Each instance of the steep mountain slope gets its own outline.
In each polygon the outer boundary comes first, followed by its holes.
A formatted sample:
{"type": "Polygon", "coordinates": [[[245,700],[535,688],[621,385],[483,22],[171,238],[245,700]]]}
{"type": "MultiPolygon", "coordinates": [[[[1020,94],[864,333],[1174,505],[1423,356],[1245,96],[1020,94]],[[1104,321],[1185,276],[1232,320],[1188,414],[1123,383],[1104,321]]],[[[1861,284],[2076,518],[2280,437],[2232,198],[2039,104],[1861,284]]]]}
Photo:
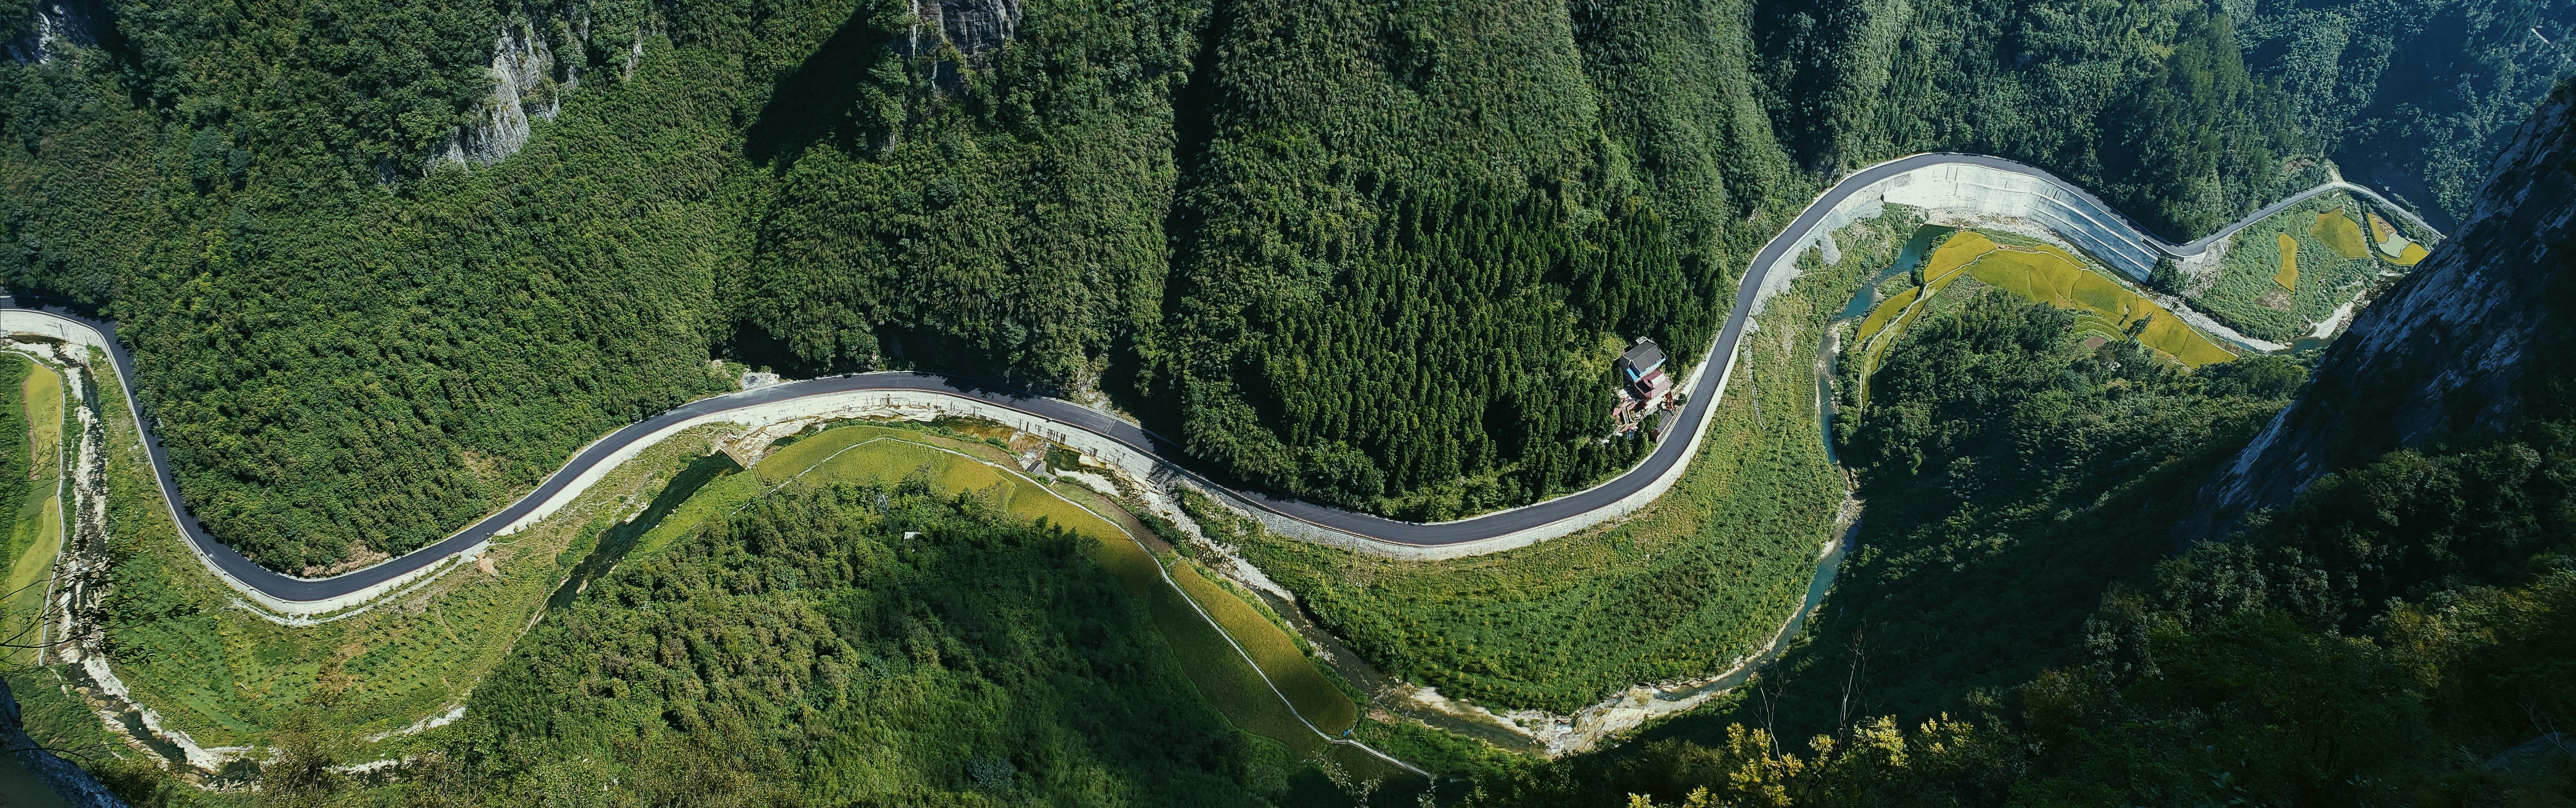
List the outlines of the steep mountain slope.
{"type": "Polygon", "coordinates": [[[1520,503],[1599,478],[1636,450],[1599,442],[1610,345],[1647,335],[1694,361],[1742,259],[1821,173],[1918,148],[2003,151],[2090,183],[2166,230],[2188,234],[2323,172],[2313,158],[2361,142],[2482,159],[2492,131],[2560,61],[2534,43],[2565,31],[2568,8],[2439,0],[2389,7],[2361,0],[2220,14],[2191,3],[1644,0],[1348,6],[1261,0],[1088,0],[638,2],[593,0],[484,4],[65,0],[0,8],[17,56],[0,75],[0,274],[10,290],[73,299],[121,320],[145,370],[141,388],[205,523],[264,564],[310,571],[420,546],[512,496],[603,430],[725,386],[703,363],[715,355],[804,375],[888,366],[942,369],[1068,395],[1105,394],[1243,480],[1304,496],[1426,520],[1520,503]],[[2477,88],[2462,111],[2380,77],[2420,56],[2477,88]]]}
{"type": "Polygon", "coordinates": [[[1725,312],[1717,301],[1743,246],[1758,237],[1760,202],[1791,179],[1740,70],[1746,47],[1721,11],[1626,0],[1575,7],[1554,3],[1428,3],[1359,10],[1298,3],[1240,3],[1214,32],[1204,110],[1209,135],[1175,214],[1177,244],[1155,385],[1174,392],[1190,449],[1261,485],[1435,521],[1580,486],[1640,455],[1640,441],[1600,442],[1612,396],[1607,360],[1625,340],[1651,336],[1692,362],[1725,312]],[[1691,22],[1718,31],[1706,40],[1685,35],[1691,22]]]}
{"type": "Polygon", "coordinates": [[[2410,275],[2380,297],[2318,363],[2315,383],[2269,425],[2206,490],[2221,523],[2249,509],[2279,507],[2319,477],[2398,448],[2473,444],[2511,435],[2529,422],[2538,406],[2552,409],[2567,375],[2567,293],[2571,280],[2560,270],[2576,246],[2576,147],[2576,132],[2566,125],[2576,110],[2576,95],[2561,90],[2522,129],[2522,137],[2500,156],[2466,223],[2410,275]]]}
{"type": "Polygon", "coordinates": [[[2568,69],[2576,6],[2564,0],[2397,0],[2269,5],[2242,26],[2239,34],[2255,71],[2276,80],[2291,99],[2294,119],[2353,180],[2385,189],[2415,204],[2435,226],[2450,231],[2466,215],[2487,176],[2488,160],[2510,141],[2532,105],[2568,69]]]}
{"type": "Polygon", "coordinates": [[[1871,502],[1859,549],[1809,636],[1735,703],[1651,729],[1644,743],[1542,766],[1484,771],[1468,805],[2540,805],[2576,798],[2576,765],[2562,729],[2576,723],[2576,491],[2574,330],[2553,317],[2576,275],[2563,230],[2576,213],[2576,85],[2561,85],[2501,159],[2470,223],[2320,363],[2304,392],[2288,360],[2253,360],[2183,375],[2160,372],[2120,342],[2083,350],[2043,306],[2020,312],[1990,300],[1960,307],[1921,327],[1876,376],[1852,446],[1871,502]],[[2194,518],[2196,491],[2273,406],[2287,407],[2211,488],[2263,506],[2226,536],[2157,562],[2176,523],[2194,518]]]}

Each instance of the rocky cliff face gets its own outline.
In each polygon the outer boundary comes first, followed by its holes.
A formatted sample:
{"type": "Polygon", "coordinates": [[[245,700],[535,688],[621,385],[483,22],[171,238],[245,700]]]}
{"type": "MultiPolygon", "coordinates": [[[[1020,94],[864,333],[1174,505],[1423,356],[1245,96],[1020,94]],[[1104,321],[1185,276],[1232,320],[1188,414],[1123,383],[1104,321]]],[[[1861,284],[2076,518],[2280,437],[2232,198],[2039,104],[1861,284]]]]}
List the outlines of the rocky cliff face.
{"type": "MultiPolygon", "coordinates": [[[[432,145],[428,161],[432,169],[442,164],[489,165],[516,153],[525,145],[531,133],[532,120],[550,120],[560,110],[562,93],[578,86],[581,60],[577,55],[559,60],[543,30],[546,20],[518,16],[505,25],[496,40],[495,51],[489,70],[495,83],[492,91],[451,135],[432,145]]],[[[568,33],[587,34],[584,25],[568,33]]]]}
{"type": "Polygon", "coordinates": [[[909,0],[915,21],[900,46],[907,56],[935,53],[942,42],[951,45],[962,55],[970,56],[998,49],[1015,36],[1024,11],[1021,0],[909,0]]]}
{"type": "Polygon", "coordinates": [[[102,15],[90,3],[71,0],[40,0],[33,8],[33,17],[20,37],[0,44],[0,51],[5,51],[8,57],[22,64],[50,62],[62,54],[66,45],[88,47],[97,45],[96,32],[102,15]]]}
{"type": "Polygon", "coordinates": [[[2218,538],[2248,509],[2281,506],[2319,477],[2401,447],[2469,443],[2503,437],[2520,425],[2538,400],[2536,386],[2558,375],[2576,349],[2563,317],[2576,309],[2576,274],[2566,271],[2576,248],[2576,126],[2576,85],[2562,84],[2526,123],[2513,144],[2498,157],[2467,221],[2411,274],[2379,298],[2324,355],[2310,386],[2202,491],[2210,510],[2186,532],[2195,538],[2218,538]]]}
{"type": "MultiPolygon", "coordinates": [[[[82,808],[126,808],[127,804],[117,798],[92,776],[78,766],[43,748],[26,733],[21,722],[20,709],[6,681],[0,681],[0,754],[13,758],[31,775],[53,791],[60,804],[82,808]]],[[[31,805],[48,804],[36,795],[0,793],[0,804],[17,805],[13,798],[23,798],[31,805]]]]}
{"type": "Polygon", "coordinates": [[[1016,37],[1023,14],[1022,0],[909,0],[915,23],[892,44],[905,56],[941,55],[943,45],[953,48],[957,58],[938,61],[933,67],[933,78],[944,91],[965,92],[962,70],[984,64],[977,56],[997,50],[1016,37]]]}

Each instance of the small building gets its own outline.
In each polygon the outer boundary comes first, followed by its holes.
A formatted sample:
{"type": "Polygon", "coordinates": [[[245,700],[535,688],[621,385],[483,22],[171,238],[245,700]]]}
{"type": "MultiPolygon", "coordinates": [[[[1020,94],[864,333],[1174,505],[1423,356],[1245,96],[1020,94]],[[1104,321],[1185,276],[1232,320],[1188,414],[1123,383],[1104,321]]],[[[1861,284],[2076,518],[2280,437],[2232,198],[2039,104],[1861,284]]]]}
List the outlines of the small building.
{"type": "Polygon", "coordinates": [[[1669,403],[1674,384],[1665,370],[1666,358],[1659,346],[1650,339],[1642,338],[1613,363],[1622,383],[1612,415],[1614,435],[1623,435],[1634,431],[1651,415],[1669,403]]]}
{"type": "Polygon", "coordinates": [[[1664,370],[1666,358],[1659,346],[1650,339],[1642,338],[1613,364],[1627,383],[1627,390],[1639,401],[1655,401],[1671,389],[1671,382],[1664,370]]]}

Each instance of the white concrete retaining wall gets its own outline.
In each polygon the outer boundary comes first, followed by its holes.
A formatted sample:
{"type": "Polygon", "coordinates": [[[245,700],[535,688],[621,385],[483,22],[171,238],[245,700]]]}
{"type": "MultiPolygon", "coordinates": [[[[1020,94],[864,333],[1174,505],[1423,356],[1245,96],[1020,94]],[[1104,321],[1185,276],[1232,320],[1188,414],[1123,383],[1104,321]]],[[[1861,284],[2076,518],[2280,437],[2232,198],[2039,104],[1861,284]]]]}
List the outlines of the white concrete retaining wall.
{"type": "Polygon", "coordinates": [[[2140,233],[2116,214],[2043,178],[1981,165],[1953,163],[1925,167],[1891,177],[1854,196],[1877,196],[1886,202],[1938,210],[1957,210],[2033,220],[2135,279],[2147,279],[2162,253],[2143,241],[2140,233]]]}

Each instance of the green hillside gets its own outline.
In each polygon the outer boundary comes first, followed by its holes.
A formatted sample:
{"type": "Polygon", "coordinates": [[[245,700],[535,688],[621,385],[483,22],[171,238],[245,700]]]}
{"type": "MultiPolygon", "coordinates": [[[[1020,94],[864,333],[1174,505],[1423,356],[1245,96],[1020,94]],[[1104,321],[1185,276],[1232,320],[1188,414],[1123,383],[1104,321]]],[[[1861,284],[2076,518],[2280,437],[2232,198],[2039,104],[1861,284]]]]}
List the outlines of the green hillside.
{"type": "MultiPolygon", "coordinates": [[[[1606,436],[1619,350],[1652,337],[1687,374],[1723,322],[1752,254],[1847,171],[1921,150],[1992,153],[2050,169],[2177,241],[2337,175],[2380,187],[2443,227],[2466,216],[2492,159],[2569,62],[2576,0],[2307,0],[2286,4],[2045,0],[726,0],[467,2],[65,0],[0,7],[0,284],[114,318],[189,506],[217,536],[275,570],[321,576],[421,547],[527,492],[578,448],[619,426],[733,388],[743,365],[803,377],[876,369],[925,369],[1106,406],[1176,440],[1224,482],[1419,522],[1483,514],[1589,486],[1647,456],[1651,440],[1606,436]]],[[[1437,771],[1429,802],[1451,805],[2566,804],[2576,765],[2531,742],[2575,724],[2569,494],[2576,410],[2538,404],[2479,440],[2434,440],[2341,470],[2195,550],[2174,525],[2325,359],[2228,355],[2154,303],[2004,232],[1960,232],[2004,256],[1933,279],[1875,276],[1923,217],[1896,210],[1815,255],[1755,323],[1700,455],[1667,497],[1603,528],[1504,553],[1435,562],[1386,560],[1277,536],[1190,503],[1208,534],[1296,597],[1271,600],[1205,574],[1225,562],[1159,518],[1068,477],[1019,480],[1001,443],[815,431],[776,454],[833,478],[801,487],[700,451],[713,426],[643,457],[553,521],[500,539],[483,565],[319,626],[283,626],[239,605],[171,532],[123,414],[104,409],[105,533],[21,531],[17,580],[61,537],[107,552],[97,650],[162,728],[261,753],[189,785],[115,738],[63,668],[8,671],[33,727],[138,805],[1266,805],[1414,803],[1420,780],[1323,736],[1345,731],[1437,771]],[[1547,727],[1642,684],[1703,681],[1765,650],[1838,528],[1864,512],[1835,592],[1758,680],[1584,753],[1544,760],[1414,722],[1421,687],[1547,727]],[[1839,399],[1816,395],[1825,334],[1860,338],[1839,399]],[[1143,550],[1105,555],[1060,518],[1089,507],[1143,550]],[[1831,319],[1864,285],[1900,292],[1851,332],[1831,319]],[[461,721],[401,732],[460,703],[461,721]]],[[[2373,254],[2386,211],[2327,196],[2246,232],[2201,301],[2250,335],[2290,340],[2419,251],[2373,254]]],[[[30,461],[15,405],[0,407],[0,484],[30,461]]],[[[2534,341],[2547,372],[2520,391],[2559,403],[2573,374],[2534,341]]],[[[115,403],[121,382],[72,374],[64,382],[115,403]]]]}
{"type": "MultiPolygon", "coordinates": [[[[412,548],[507,500],[601,431],[726,385],[701,367],[713,355],[804,374],[876,367],[942,368],[1054,392],[1106,394],[1250,484],[1415,519],[1480,512],[1584,485],[1634,458],[1592,441],[1607,403],[1601,344],[1650,335],[1694,362],[1750,252],[1828,171],[1922,148],[1994,151],[2063,172],[2171,234],[2194,234],[2320,175],[2315,158],[2390,154],[2450,190],[2538,92],[2526,28],[2558,26],[2565,8],[2331,6],[2218,14],[2191,4],[2102,8],[2064,3],[1430,3],[1353,7],[1277,2],[995,3],[1012,25],[989,36],[913,20],[905,4],[835,0],[463,4],[80,2],[92,45],[50,39],[48,62],[0,64],[1,282],[85,303],[121,320],[145,368],[143,388],[201,518],[254,558],[293,571],[412,548]],[[495,50],[509,54],[527,139],[512,153],[492,126],[495,50]],[[2444,68],[2478,90],[2468,95],[2414,91],[2428,48],[2461,54],[2444,68]],[[2299,34],[2310,19],[2347,20],[2345,41],[2299,34]]],[[[2423,201],[2457,213],[2464,190],[2423,201]]]]}
{"type": "Polygon", "coordinates": [[[602,784],[622,800],[691,805],[703,800],[1002,804],[1033,798],[1070,804],[1255,804],[1288,773],[1285,752],[1229,727],[1194,692],[1117,583],[1082,547],[1094,540],[1007,519],[968,496],[943,501],[924,486],[897,490],[853,486],[773,494],[696,538],[620,569],[523,642],[522,652],[478,690],[452,777],[486,779],[484,798],[602,784]]]}
{"type": "MultiPolygon", "coordinates": [[[[2431,805],[2561,804],[2576,791],[2576,761],[2555,750],[2553,725],[2569,711],[2576,585],[2566,564],[2567,406],[2546,403],[2495,440],[2403,449],[2323,478],[2286,508],[2249,520],[2238,533],[2177,552],[2175,525],[2203,505],[2199,485],[2299,389],[2305,371],[2284,358],[2244,359],[2181,375],[2121,341],[2084,349],[2066,313],[2009,302],[1993,291],[1912,331],[1879,369],[1844,458],[1859,469],[1870,512],[1829,607],[1783,662],[1726,705],[1650,728],[1629,746],[1531,768],[1487,767],[1467,805],[2068,805],[2134,804],[2431,805]]],[[[2565,363],[2544,359],[2524,389],[2562,389],[2565,363]]]]}

